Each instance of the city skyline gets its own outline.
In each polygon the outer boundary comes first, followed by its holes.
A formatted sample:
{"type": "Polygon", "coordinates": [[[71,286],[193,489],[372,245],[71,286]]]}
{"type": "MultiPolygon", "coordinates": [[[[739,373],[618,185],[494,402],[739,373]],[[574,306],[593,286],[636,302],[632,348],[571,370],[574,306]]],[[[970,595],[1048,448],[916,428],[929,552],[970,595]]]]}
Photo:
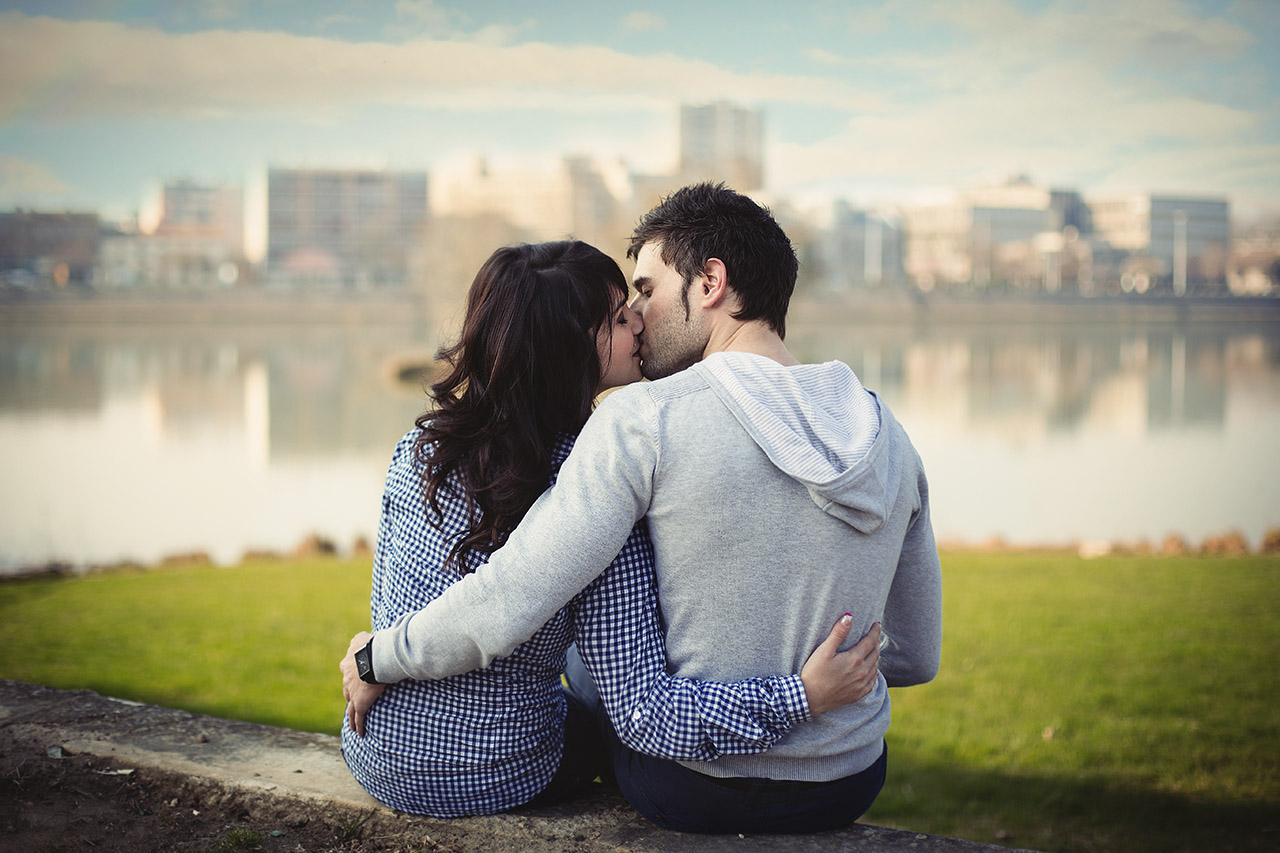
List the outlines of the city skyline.
{"type": "Polygon", "coordinates": [[[269,166],[435,171],[480,154],[495,163],[546,163],[564,156],[620,157],[636,172],[669,172],[679,159],[679,104],[729,100],[764,112],[765,190],[800,200],[839,197],[864,205],[922,203],[952,189],[1028,174],[1038,183],[1096,192],[1136,191],[1225,196],[1242,218],[1280,214],[1280,61],[1270,47],[1280,40],[1280,4],[1247,0],[1230,4],[1149,0],[1114,3],[990,0],[959,6],[927,2],[689,5],[662,2],[547,9],[496,2],[299,3],[222,0],[188,3],[5,0],[0,12],[0,209],[89,210],[117,219],[138,210],[145,185],[184,176],[203,182],[242,183],[249,172],[269,166]]]}

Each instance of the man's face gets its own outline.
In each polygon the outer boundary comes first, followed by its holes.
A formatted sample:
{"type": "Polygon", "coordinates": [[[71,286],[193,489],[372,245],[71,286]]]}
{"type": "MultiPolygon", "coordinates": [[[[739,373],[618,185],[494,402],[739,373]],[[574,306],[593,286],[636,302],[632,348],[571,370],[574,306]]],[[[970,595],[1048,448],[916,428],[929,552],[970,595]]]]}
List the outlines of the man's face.
{"type": "MultiPolygon", "coordinates": [[[[644,331],[641,337],[641,370],[645,378],[652,380],[665,377],[684,369],[701,360],[709,338],[702,312],[694,310],[691,317],[682,298],[685,287],[684,280],[677,270],[663,262],[660,255],[661,243],[645,243],[638,254],[633,280],[637,295],[630,306],[644,321],[644,331]]],[[[691,286],[696,290],[699,279],[695,279],[691,286]]]]}

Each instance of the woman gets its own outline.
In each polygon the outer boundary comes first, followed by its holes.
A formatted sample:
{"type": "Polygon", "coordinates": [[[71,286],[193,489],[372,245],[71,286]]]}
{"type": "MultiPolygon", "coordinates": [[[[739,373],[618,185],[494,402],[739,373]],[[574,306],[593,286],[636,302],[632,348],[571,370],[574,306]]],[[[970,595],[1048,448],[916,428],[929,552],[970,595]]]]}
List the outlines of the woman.
{"type": "MultiPolygon", "coordinates": [[[[371,605],[376,630],[426,605],[498,547],[551,481],[602,390],[639,379],[638,337],[643,323],[626,305],[626,280],[613,260],[584,243],[573,241],[502,248],[489,257],[472,283],[460,340],[442,353],[452,371],[432,388],[433,407],[397,445],[388,475],[374,563],[371,605]]],[[[642,706],[653,725],[640,725],[640,749],[675,758],[704,759],[727,752],[759,752],[778,740],[795,720],[855,697],[829,688],[837,675],[810,662],[803,675],[753,679],[729,685],[668,677],[652,573],[652,551],[642,524],[638,526],[613,565],[528,641],[487,669],[433,682],[405,682],[390,686],[363,718],[344,715],[343,754],[356,779],[377,799],[397,809],[441,817],[488,813],[556,801],[601,770],[597,723],[584,708],[569,706],[559,684],[566,651],[581,620],[609,626],[610,637],[583,634],[579,643],[612,642],[628,650],[627,666],[593,673],[612,698],[605,703],[614,718],[631,719],[642,706]]]]}

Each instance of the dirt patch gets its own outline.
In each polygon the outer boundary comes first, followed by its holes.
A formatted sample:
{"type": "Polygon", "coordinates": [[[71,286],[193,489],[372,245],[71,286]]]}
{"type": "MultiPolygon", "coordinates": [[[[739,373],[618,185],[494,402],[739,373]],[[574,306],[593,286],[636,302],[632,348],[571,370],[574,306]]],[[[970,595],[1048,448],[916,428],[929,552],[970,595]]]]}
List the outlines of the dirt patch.
{"type": "Polygon", "coordinates": [[[348,853],[373,853],[377,851],[449,851],[483,849],[490,845],[461,828],[442,831],[440,823],[433,821],[429,832],[424,820],[407,815],[392,816],[233,793],[199,780],[83,755],[40,754],[0,730],[0,835],[5,849],[47,853],[90,851],[137,853],[141,851],[297,853],[301,851],[344,851],[348,853]]]}

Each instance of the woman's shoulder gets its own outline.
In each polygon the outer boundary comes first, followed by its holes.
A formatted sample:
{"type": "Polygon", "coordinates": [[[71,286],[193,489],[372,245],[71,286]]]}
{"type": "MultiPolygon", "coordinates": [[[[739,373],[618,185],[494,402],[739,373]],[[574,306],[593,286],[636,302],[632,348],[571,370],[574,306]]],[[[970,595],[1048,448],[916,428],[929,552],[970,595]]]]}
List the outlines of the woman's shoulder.
{"type": "Polygon", "coordinates": [[[423,433],[422,427],[415,426],[402,436],[396,444],[393,450],[392,457],[393,464],[406,459],[412,459],[416,454],[416,448],[423,433]]]}

